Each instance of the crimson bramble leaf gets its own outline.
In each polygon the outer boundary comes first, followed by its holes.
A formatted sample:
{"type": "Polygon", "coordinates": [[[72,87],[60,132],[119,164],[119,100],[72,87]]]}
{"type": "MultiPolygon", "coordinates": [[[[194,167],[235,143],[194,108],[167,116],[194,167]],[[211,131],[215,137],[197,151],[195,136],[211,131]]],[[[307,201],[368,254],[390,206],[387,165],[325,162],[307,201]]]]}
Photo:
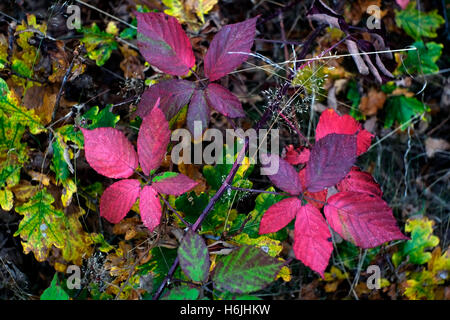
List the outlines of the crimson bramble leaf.
{"type": "Polygon", "coordinates": [[[139,50],[148,62],[164,72],[172,75],[179,76],[186,75],[195,63],[195,59],[189,39],[176,19],[163,13],[141,13],[137,12],[136,15],[138,23],[138,32],[137,37],[139,50]]]}
{"type": "Polygon", "coordinates": [[[133,179],[125,179],[116,182],[107,188],[103,193],[100,199],[100,215],[112,223],[118,223],[124,218],[138,198],[140,191],[140,181],[133,179]]]}
{"type": "Polygon", "coordinates": [[[302,205],[300,199],[292,197],[280,201],[271,206],[264,214],[261,220],[260,225],[259,234],[263,234],[276,232],[281,229],[288,225],[291,220],[295,217],[302,205]]]}
{"type": "Polygon", "coordinates": [[[116,129],[107,127],[109,128],[97,128],[93,130],[81,129],[85,140],[85,152],[86,160],[95,171],[107,177],[114,178],[127,178],[131,176],[138,165],[138,157],[132,145],[122,132],[116,129]]]}
{"type": "Polygon", "coordinates": [[[385,242],[393,240],[409,239],[402,234],[397,225],[391,209],[383,199],[370,194],[357,192],[339,192],[329,198],[324,210],[325,215],[330,226],[343,238],[362,248],[370,248],[375,247],[385,242]]]}
{"type": "Polygon", "coordinates": [[[205,74],[212,82],[226,75],[247,60],[251,48],[253,44],[256,30],[256,23],[257,17],[238,23],[224,26],[214,37],[206,54],[204,59],[205,67],[205,74]]]}
{"type": "Polygon", "coordinates": [[[293,249],[296,257],[313,270],[317,272],[323,277],[330,257],[333,250],[333,246],[331,240],[331,235],[327,223],[318,209],[309,203],[299,209],[296,217],[295,228],[295,236],[293,249]]]}
{"type": "Polygon", "coordinates": [[[367,151],[371,143],[371,140],[373,136],[372,134],[362,128],[361,124],[357,122],[354,118],[348,115],[339,116],[333,109],[326,109],[321,115],[318,123],[316,129],[316,133],[315,140],[317,141],[321,139],[327,135],[332,133],[341,134],[345,134],[352,135],[357,134],[357,154],[358,156],[367,151]]]}
{"type": "Polygon", "coordinates": [[[141,218],[145,226],[152,232],[160,223],[162,212],[161,204],[156,190],[151,186],[146,185],[141,191],[140,194],[139,210],[140,209],[141,218]]]}
{"type": "Polygon", "coordinates": [[[163,159],[170,141],[170,134],[169,125],[162,111],[155,105],[151,112],[143,119],[137,141],[137,147],[140,163],[144,174],[148,175],[151,170],[157,169],[160,165],[163,159]]]}
{"type": "Polygon", "coordinates": [[[379,186],[375,181],[370,173],[366,172],[362,172],[358,167],[352,167],[352,168],[345,178],[336,186],[339,191],[352,191],[371,194],[377,196],[382,197],[382,192],[379,186]]]}
{"type": "Polygon", "coordinates": [[[311,151],[310,158],[306,166],[306,180],[307,190],[313,192],[317,192],[336,184],[344,178],[350,170],[356,160],[356,137],[353,135],[332,133],[327,135],[323,138],[316,142],[311,151]]]}
{"type": "Polygon", "coordinates": [[[210,262],[208,250],[205,242],[202,237],[190,229],[189,229],[183,238],[178,249],[178,256],[180,261],[180,265],[184,273],[192,280],[198,282],[203,282],[207,280],[210,266],[210,262]]]}
{"type": "Polygon", "coordinates": [[[162,179],[158,179],[161,175],[154,178],[158,180],[152,183],[152,187],[159,193],[173,195],[177,196],[182,194],[194,188],[198,183],[184,175],[172,172],[166,172],[162,175],[166,175],[166,177],[162,179]],[[171,174],[168,177],[167,174],[171,174]]]}

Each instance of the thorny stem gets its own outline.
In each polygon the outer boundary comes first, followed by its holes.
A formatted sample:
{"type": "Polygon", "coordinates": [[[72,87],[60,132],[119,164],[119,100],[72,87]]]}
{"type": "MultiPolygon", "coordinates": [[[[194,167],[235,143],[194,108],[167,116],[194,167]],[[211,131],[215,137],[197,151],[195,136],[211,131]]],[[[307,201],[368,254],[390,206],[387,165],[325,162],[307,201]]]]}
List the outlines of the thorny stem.
{"type": "Polygon", "coordinates": [[[159,195],[162,200],[163,200],[166,205],[180,220],[183,224],[189,227],[191,226],[191,224],[184,220],[182,216],[175,210],[166,198],[161,195],[159,195]]]}
{"type": "Polygon", "coordinates": [[[264,190],[252,189],[237,187],[230,185],[229,188],[233,190],[241,191],[246,192],[263,193],[278,195],[287,195],[287,194],[274,191],[268,191],[264,190]]]}
{"type": "MultiPolygon", "coordinates": [[[[225,180],[215,194],[211,199],[195,223],[189,228],[194,231],[197,231],[218,200],[230,187],[230,185],[240,166],[244,157],[249,144],[249,139],[245,139],[245,143],[225,180]]],[[[290,81],[286,81],[279,91],[276,98],[265,112],[255,127],[255,130],[259,130],[270,118],[272,113],[278,109],[282,101],[282,99],[286,93],[290,85],[290,81]]],[[[166,276],[153,297],[153,300],[158,300],[166,287],[170,282],[179,264],[179,258],[177,256],[169,270],[166,276]]],[[[321,25],[310,34],[299,56],[299,59],[303,59],[306,55],[314,40],[320,33],[325,26],[321,25]]],[[[292,79],[294,75],[291,73],[290,78],[292,79]]]]}

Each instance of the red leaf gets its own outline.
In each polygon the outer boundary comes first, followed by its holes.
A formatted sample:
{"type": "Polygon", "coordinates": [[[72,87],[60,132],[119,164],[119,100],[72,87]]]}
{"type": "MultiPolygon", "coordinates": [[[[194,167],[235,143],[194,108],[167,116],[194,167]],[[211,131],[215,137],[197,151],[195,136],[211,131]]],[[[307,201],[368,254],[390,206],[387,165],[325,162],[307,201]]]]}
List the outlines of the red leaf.
{"type": "Polygon", "coordinates": [[[363,129],[362,128],[361,124],[357,122],[354,118],[349,115],[340,116],[332,109],[326,109],[321,115],[318,124],[316,128],[316,141],[320,140],[327,135],[332,133],[341,134],[345,134],[352,135],[358,132],[357,137],[357,154],[358,156],[367,151],[370,146],[373,135],[369,132],[363,129]]]}
{"type": "Polygon", "coordinates": [[[326,203],[326,199],[328,191],[328,189],[325,189],[321,191],[317,192],[311,192],[307,190],[306,189],[306,171],[307,170],[303,169],[299,171],[299,179],[301,183],[303,190],[306,190],[303,194],[308,203],[312,204],[314,206],[319,209],[323,208],[324,204],[326,203]]]}
{"type": "Polygon", "coordinates": [[[176,195],[180,195],[194,188],[197,184],[199,183],[182,174],[177,174],[176,176],[168,177],[153,183],[152,185],[154,189],[158,192],[163,194],[176,195]]]}
{"type": "Polygon", "coordinates": [[[262,218],[260,224],[259,234],[263,234],[276,232],[288,225],[290,221],[294,218],[297,212],[301,206],[301,202],[298,198],[293,197],[284,199],[274,204],[266,210],[262,218]]]}
{"type": "Polygon", "coordinates": [[[294,149],[293,145],[288,145],[286,148],[286,155],[284,159],[289,163],[289,164],[294,165],[302,164],[308,162],[310,155],[310,151],[309,149],[304,147],[300,148],[294,149]]]}
{"type": "Polygon", "coordinates": [[[194,134],[194,139],[196,140],[201,138],[204,131],[208,126],[210,117],[210,110],[206,102],[205,96],[203,90],[195,90],[191,100],[189,106],[187,114],[187,126],[190,132],[194,134]],[[197,129],[197,133],[194,128],[195,122],[196,121],[201,123],[201,130],[197,129]]]}
{"type": "Polygon", "coordinates": [[[246,53],[250,53],[250,50],[253,44],[256,30],[256,23],[257,17],[238,23],[224,26],[214,37],[206,54],[204,59],[205,67],[205,74],[212,82],[226,75],[247,60],[248,56],[246,53]],[[240,54],[231,52],[242,52],[240,54]]]}
{"type": "Polygon", "coordinates": [[[306,181],[308,191],[317,192],[334,185],[341,181],[348,173],[356,160],[356,140],[355,136],[346,134],[334,134],[329,134],[315,143],[311,151],[310,158],[306,166],[306,181]]]}
{"type": "Polygon", "coordinates": [[[159,200],[157,191],[151,186],[146,185],[141,191],[140,194],[140,198],[139,207],[142,221],[145,226],[152,232],[160,223],[162,212],[160,200],[159,200]]]}
{"type": "Polygon", "coordinates": [[[337,186],[338,191],[352,191],[364,193],[368,193],[373,195],[381,197],[382,196],[382,192],[379,186],[375,181],[370,173],[366,172],[362,172],[358,167],[352,167],[351,171],[347,175],[337,186]]]}
{"type": "Polygon", "coordinates": [[[160,104],[159,108],[163,111],[169,121],[172,118],[178,113],[180,109],[188,103],[194,91],[195,86],[191,81],[173,79],[171,80],[163,81],[149,87],[142,95],[136,114],[142,118],[143,118],[152,110],[158,99],[160,99],[160,104]]]}
{"type": "Polygon", "coordinates": [[[224,87],[218,84],[210,83],[207,88],[205,94],[208,104],[208,105],[216,110],[220,113],[226,116],[231,118],[244,117],[245,113],[239,100],[237,97],[224,87]]]}
{"type": "Polygon", "coordinates": [[[302,191],[302,187],[298,175],[297,171],[286,161],[280,158],[276,154],[271,155],[273,161],[278,161],[279,166],[277,173],[273,174],[267,174],[270,173],[267,169],[269,158],[266,154],[262,154],[260,159],[264,162],[261,169],[261,173],[268,176],[272,183],[282,190],[289,193],[293,195],[299,195],[302,191]]]}
{"type": "Polygon", "coordinates": [[[100,199],[100,215],[112,223],[118,223],[126,216],[139,196],[140,190],[140,181],[133,179],[124,179],[114,183],[104,191],[100,199]]]}
{"type": "Polygon", "coordinates": [[[137,142],[137,147],[140,164],[145,175],[149,175],[150,171],[158,168],[160,165],[163,159],[170,141],[170,134],[169,125],[163,113],[159,108],[155,107],[143,120],[139,132],[137,142]]]}
{"type": "Polygon", "coordinates": [[[339,192],[329,198],[324,210],[325,215],[330,226],[343,238],[362,248],[372,248],[392,240],[409,239],[402,234],[397,225],[391,209],[384,200],[379,197],[369,194],[357,192],[339,192]]]}
{"type": "Polygon", "coordinates": [[[313,270],[317,272],[323,277],[331,255],[333,248],[331,236],[327,223],[318,209],[310,204],[306,204],[300,208],[296,216],[294,242],[293,249],[296,257],[313,270]]]}
{"type": "Polygon", "coordinates": [[[163,13],[141,13],[137,12],[136,14],[138,25],[138,35],[137,33],[138,46],[141,53],[148,62],[164,72],[172,75],[179,76],[186,75],[195,63],[195,59],[189,39],[176,19],[163,13]]]}
{"type": "Polygon", "coordinates": [[[127,178],[131,176],[138,165],[138,158],[133,146],[121,131],[113,128],[105,127],[90,130],[81,128],[81,130],[84,136],[85,144],[85,152],[86,160],[93,169],[104,176],[112,178],[127,178]]]}

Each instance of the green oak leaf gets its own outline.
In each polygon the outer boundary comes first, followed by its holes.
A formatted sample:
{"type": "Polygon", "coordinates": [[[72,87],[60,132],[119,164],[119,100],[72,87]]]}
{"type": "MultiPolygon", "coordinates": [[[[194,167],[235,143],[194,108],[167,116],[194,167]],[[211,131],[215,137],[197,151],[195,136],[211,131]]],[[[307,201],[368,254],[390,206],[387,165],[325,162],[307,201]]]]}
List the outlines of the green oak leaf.
{"type": "Polygon", "coordinates": [[[423,41],[418,41],[411,45],[419,49],[416,51],[408,51],[406,59],[400,64],[396,73],[405,73],[413,75],[416,74],[430,74],[438,72],[439,68],[436,62],[440,57],[442,53],[443,45],[433,42],[429,42],[425,44],[423,41]]]}
{"type": "Polygon", "coordinates": [[[427,13],[420,11],[416,9],[416,1],[411,1],[408,5],[405,10],[399,11],[395,10],[396,15],[395,20],[397,25],[402,28],[405,32],[415,40],[419,40],[423,37],[435,38],[437,35],[436,31],[445,21],[437,12],[437,10],[433,10],[427,13]]]}
{"type": "Polygon", "coordinates": [[[408,126],[411,119],[415,116],[424,112],[429,111],[429,108],[420,101],[415,98],[411,97],[407,97],[403,95],[397,96],[392,96],[387,99],[384,109],[386,110],[385,124],[385,128],[391,127],[396,120],[401,126],[401,130],[405,130],[408,126]]]}

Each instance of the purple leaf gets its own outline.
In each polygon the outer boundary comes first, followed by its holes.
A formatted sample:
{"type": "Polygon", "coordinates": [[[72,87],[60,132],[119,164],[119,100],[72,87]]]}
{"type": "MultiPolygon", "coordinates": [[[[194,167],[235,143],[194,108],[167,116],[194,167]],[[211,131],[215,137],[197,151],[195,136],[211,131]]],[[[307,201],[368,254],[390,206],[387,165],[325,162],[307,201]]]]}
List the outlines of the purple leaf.
{"type": "Polygon", "coordinates": [[[205,67],[205,74],[212,82],[226,75],[247,60],[251,48],[253,44],[256,30],[256,23],[257,17],[238,23],[224,26],[214,37],[206,54],[204,59],[205,67]]]}
{"type": "Polygon", "coordinates": [[[100,199],[100,215],[112,223],[118,223],[125,217],[132,207],[139,195],[140,191],[140,181],[133,179],[124,179],[116,182],[107,188],[103,193],[100,199]]]}
{"type": "Polygon", "coordinates": [[[339,134],[332,133],[327,135],[316,142],[311,151],[310,158],[306,166],[306,182],[307,190],[311,192],[317,192],[334,185],[341,181],[348,173],[356,160],[356,153],[357,147],[355,135],[339,134]]]}
{"type": "Polygon", "coordinates": [[[270,156],[272,161],[278,161],[278,169],[276,173],[268,172],[268,165],[272,164],[269,160],[269,156],[265,154],[261,154],[261,158],[263,165],[261,169],[261,173],[268,176],[272,183],[282,190],[289,193],[293,195],[299,195],[302,191],[302,187],[297,172],[288,162],[274,154],[270,156]]]}
{"type": "Polygon", "coordinates": [[[163,13],[141,13],[137,12],[136,14],[138,25],[138,35],[137,33],[138,46],[141,53],[148,62],[164,72],[172,75],[179,76],[186,75],[195,64],[195,60],[190,41],[183,29],[176,19],[163,13]]]}
{"type": "Polygon", "coordinates": [[[187,126],[190,132],[194,134],[194,140],[200,139],[204,131],[208,127],[210,116],[210,110],[207,104],[205,97],[204,90],[195,90],[191,100],[189,106],[187,114],[187,126]],[[201,123],[201,128],[198,128],[196,132],[194,125],[196,121],[201,123]]]}
{"type": "Polygon", "coordinates": [[[244,117],[245,113],[239,100],[237,97],[224,87],[218,84],[210,83],[206,90],[206,98],[209,106],[224,115],[231,118],[244,117]]]}
{"type": "Polygon", "coordinates": [[[195,86],[193,82],[183,80],[171,79],[173,80],[162,81],[146,89],[142,95],[136,114],[142,118],[144,118],[153,108],[158,99],[160,99],[160,104],[159,108],[163,111],[168,121],[175,116],[183,106],[189,103],[189,101],[194,91],[195,86]]]}
{"type": "MultiPolygon", "coordinates": [[[[172,173],[169,177],[163,178],[160,180],[156,177],[157,181],[152,184],[153,188],[158,192],[164,194],[174,195],[178,196],[194,188],[197,184],[199,183],[182,174],[172,173]]],[[[166,172],[162,175],[166,174],[166,175],[170,172],[166,172]]]]}
{"type": "Polygon", "coordinates": [[[86,160],[93,169],[104,176],[112,178],[127,178],[131,176],[138,165],[138,158],[133,146],[121,131],[113,128],[105,127],[90,130],[81,128],[81,130],[84,136],[85,144],[85,152],[86,160]]]}
{"type": "Polygon", "coordinates": [[[165,155],[170,139],[170,134],[169,125],[163,113],[159,108],[155,107],[143,120],[139,132],[137,142],[137,147],[140,164],[145,175],[149,175],[150,171],[158,168],[160,165],[165,155]]]}

